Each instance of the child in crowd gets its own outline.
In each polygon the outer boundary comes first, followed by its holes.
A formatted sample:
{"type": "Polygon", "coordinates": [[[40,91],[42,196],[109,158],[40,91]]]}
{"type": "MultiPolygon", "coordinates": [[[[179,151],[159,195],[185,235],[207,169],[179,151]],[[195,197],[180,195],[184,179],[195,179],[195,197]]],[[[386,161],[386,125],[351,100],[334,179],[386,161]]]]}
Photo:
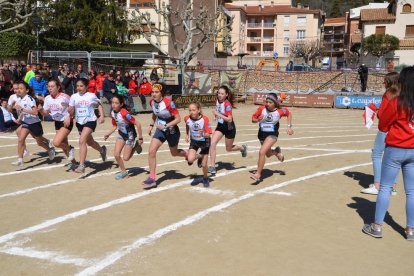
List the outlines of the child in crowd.
{"type": "MultiPolygon", "coordinates": [[[[198,167],[202,167],[203,171],[203,177],[202,182],[204,187],[209,187],[208,168],[208,157],[210,146],[210,137],[212,133],[212,129],[207,116],[203,115],[201,112],[201,106],[199,102],[192,102],[189,106],[189,115],[184,118],[186,125],[186,136],[185,141],[190,143],[187,159],[188,164],[192,165],[195,160],[198,159],[198,167]],[[200,148],[200,152],[198,155],[197,152],[200,148]]],[[[198,183],[199,181],[193,182],[198,183]]]]}
{"type": "Polygon", "coordinates": [[[9,132],[17,128],[18,124],[17,120],[12,113],[8,110],[7,105],[8,101],[5,99],[1,99],[0,101],[1,107],[0,105],[1,110],[0,117],[0,132],[9,132]]]}
{"type": "Polygon", "coordinates": [[[110,131],[104,135],[104,140],[108,139],[110,135],[118,128],[118,136],[115,145],[114,152],[114,156],[121,170],[121,172],[114,177],[117,180],[128,178],[128,174],[123,161],[128,161],[132,156],[135,149],[139,154],[142,150],[141,146],[143,143],[142,128],[140,122],[131,115],[126,108],[123,97],[119,95],[114,95],[112,99],[112,110],[111,114],[112,120],[112,127],[110,131]],[[123,157],[120,156],[123,149],[123,157]],[[136,141],[137,135],[138,131],[138,141],[136,141]]]}

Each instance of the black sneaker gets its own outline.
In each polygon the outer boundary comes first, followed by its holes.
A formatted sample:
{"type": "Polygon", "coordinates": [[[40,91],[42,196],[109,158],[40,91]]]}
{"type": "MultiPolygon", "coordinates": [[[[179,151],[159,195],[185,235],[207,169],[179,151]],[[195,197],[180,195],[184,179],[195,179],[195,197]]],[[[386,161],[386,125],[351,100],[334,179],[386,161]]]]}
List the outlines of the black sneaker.
{"type": "Polygon", "coordinates": [[[107,160],[107,149],[105,145],[101,147],[101,149],[100,154],[103,162],[106,162],[107,160]]]}
{"type": "Polygon", "coordinates": [[[208,188],[209,186],[209,178],[203,178],[203,187],[208,188]]]}
{"type": "Polygon", "coordinates": [[[202,161],[203,157],[201,154],[197,161],[197,164],[199,168],[202,168],[202,161]]]}

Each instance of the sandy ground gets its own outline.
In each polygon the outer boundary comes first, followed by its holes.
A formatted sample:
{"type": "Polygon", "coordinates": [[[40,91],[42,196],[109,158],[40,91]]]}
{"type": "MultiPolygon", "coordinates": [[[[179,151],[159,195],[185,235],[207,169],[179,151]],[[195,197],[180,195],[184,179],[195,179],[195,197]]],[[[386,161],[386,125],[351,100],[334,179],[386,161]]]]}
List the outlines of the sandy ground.
{"type": "MultiPolygon", "coordinates": [[[[189,167],[183,159],[171,157],[167,147],[163,146],[158,154],[157,170],[159,187],[145,192],[140,185],[147,176],[147,151],[150,138],[145,134],[144,152],[126,163],[131,175],[128,179],[117,181],[113,178],[118,169],[112,158],[114,136],[107,142],[103,142],[103,134],[110,126],[110,120],[99,126],[93,136],[102,144],[108,145],[110,159],[103,164],[97,152],[89,148],[88,159],[92,161],[83,176],[66,171],[67,161],[61,152],[54,161],[50,161],[32,139],[28,140],[29,155],[22,170],[10,165],[16,158],[15,134],[0,134],[0,275],[70,275],[74,274],[185,275],[330,275],[408,275],[414,267],[412,260],[413,245],[404,239],[405,215],[404,189],[400,178],[397,196],[392,197],[390,209],[383,229],[384,239],[377,240],[361,233],[362,223],[372,221],[375,208],[375,196],[360,194],[360,190],[373,182],[370,152],[376,132],[376,126],[369,130],[364,127],[360,110],[306,109],[292,109],[295,134],[289,137],[285,132],[286,121],[282,122],[281,134],[278,143],[284,151],[286,159],[282,164],[274,158],[268,159],[264,175],[264,181],[256,185],[249,179],[249,174],[255,168],[259,146],[257,139],[257,126],[250,123],[250,116],[258,106],[240,105],[234,112],[237,129],[236,143],[247,143],[249,147],[248,157],[243,159],[239,153],[226,153],[222,143],[218,149],[218,172],[207,189],[189,184],[202,171],[196,165],[189,167]]],[[[53,124],[46,121],[43,125],[48,137],[53,137],[53,124]]],[[[147,130],[150,114],[137,115],[147,130]]],[[[78,134],[74,130],[70,136],[71,144],[77,147],[78,134]]],[[[212,109],[205,109],[205,113],[210,116],[212,109]]],[[[184,139],[184,123],[180,124],[184,139]]],[[[189,147],[182,139],[182,148],[189,147]]],[[[183,116],[187,110],[179,110],[183,116]]]]}

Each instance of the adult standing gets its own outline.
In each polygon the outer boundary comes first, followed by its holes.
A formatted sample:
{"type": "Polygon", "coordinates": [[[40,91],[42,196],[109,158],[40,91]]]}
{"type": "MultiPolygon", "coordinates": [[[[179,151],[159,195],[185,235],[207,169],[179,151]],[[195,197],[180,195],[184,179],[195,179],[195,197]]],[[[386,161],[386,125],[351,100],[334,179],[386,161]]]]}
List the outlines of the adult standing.
{"type": "Polygon", "coordinates": [[[399,96],[392,99],[385,109],[381,116],[379,123],[379,129],[384,132],[388,132],[385,142],[386,146],[383,159],[380,188],[377,198],[374,223],[364,225],[363,232],[377,238],[382,238],[382,227],[385,216],[388,210],[392,187],[400,168],[402,169],[404,185],[406,196],[406,216],[407,226],[405,230],[406,239],[410,241],[414,241],[414,81],[414,66],[402,69],[399,78],[399,96]]]}
{"type": "Polygon", "coordinates": [[[360,76],[361,88],[361,92],[365,92],[367,88],[368,72],[368,68],[364,65],[366,64],[361,64],[361,65],[358,70],[359,78],[360,76]]]}
{"type": "Polygon", "coordinates": [[[107,77],[104,71],[101,69],[100,71],[99,69],[99,73],[96,77],[96,80],[97,88],[99,95],[99,97],[103,97],[103,83],[106,77],[107,77]]]}
{"type": "Polygon", "coordinates": [[[75,78],[78,79],[83,79],[87,80],[88,78],[87,74],[83,71],[83,66],[80,64],[78,64],[76,69],[75,78]]]}
{"type": "Polygon", "coordinates": [[[107,75],[109,76],[104,80],[103,85],[103,94],[104,96],[108,101],[110,104],[113,96],[113,95],[117,93],[117,87],[115,81],[116,75],[112,74],[111,75],[107,75]]]}

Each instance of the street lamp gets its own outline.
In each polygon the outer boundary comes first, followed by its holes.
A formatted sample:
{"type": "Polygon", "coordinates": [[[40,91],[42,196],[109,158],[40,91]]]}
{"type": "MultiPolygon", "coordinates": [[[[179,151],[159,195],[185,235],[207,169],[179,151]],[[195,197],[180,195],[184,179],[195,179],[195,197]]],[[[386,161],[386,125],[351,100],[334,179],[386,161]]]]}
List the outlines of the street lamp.
{"type": "Polygon", "coordinates": [[[39,63],[39,35],[40,29],[43,23],[42,18],[37,15],[35,15],[32,20],[33,23],[36,28],[36,47],[37,53],[36,62],[39,63]]]}

